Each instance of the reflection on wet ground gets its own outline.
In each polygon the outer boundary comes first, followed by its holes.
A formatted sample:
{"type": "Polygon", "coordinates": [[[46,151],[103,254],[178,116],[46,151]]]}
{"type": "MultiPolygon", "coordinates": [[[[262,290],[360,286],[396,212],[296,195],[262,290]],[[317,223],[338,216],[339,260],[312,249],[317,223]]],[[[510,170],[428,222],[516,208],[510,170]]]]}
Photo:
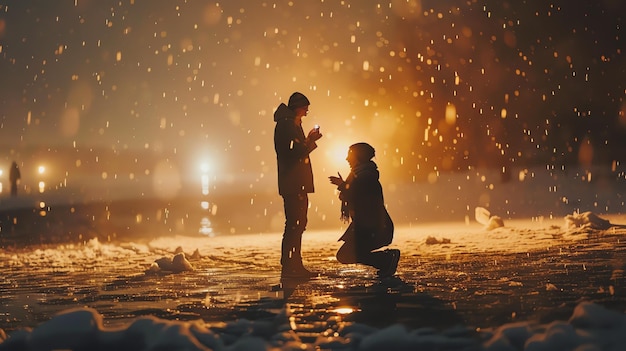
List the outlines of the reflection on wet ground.
{"type": "Polygon", "coordinates": [[[321,269],[319,277],[304,281],[280,281],[277,253],[267,253],[268,247],[274,247],[281,237],[273,235],[268,243],[248,245],[235,254],[231,247],[215,246],[199,250],[212,253],[191,261],[195,270],[176,274],[146,273],[153,261],[169,251],[152,247],[148,250],[129,247],[121,249],[119,245],[103,244],[92,257],[73,253],[81,247],[23,249],[2,257],[0,275],[0,328],[9,331],[25,326],[34,327],[60,311],[75,307],[93,307],[105,317],[105,325],[118,326],[140,315],[153,315],[165,319],[188,320],[201,319],[210,324],[243,319],[259,321],[286,317],[301,337],[332,333],[345,324],[360,323],[379,328],[399,323],[411,328],[429,328],[444,329],[460,325],[487,328],[510,322],[533,320],[544,323],[554,320],[569,318],[575,305],[582,300],[590,300],[613,309],[626,310],[626,288],[623,274],[626,260],[626,246],[621,239],[622,232],[521,253],[500,252],[458,252],[453,255],[432,255],[405,250],[398,273],[395,277],[380,282],[372,269],[356,265],[345,266],[328,259],[334,248],[320,248],[306,264],[321,269]],[[54,261],[74,263],[55,266],[54,261]]]}
{"type": "Polygon", "coordinates": [[[494,327],[508,322],[534,320],[545,324],[557,319],[566,320],[571,316],[574,307],[582,300],[590,300],[608,307],[622,311],[626,308],[623,274],[625,259],[624,245],[620,244],[611,252],[594,250],[588,245],[583,244],[568,249],[520,254],[467,254],[455,260],[422,260],[417,266],[413,261],[404,262],[402,273],[391,281],[381,282],[350,278],[315,279],[298,286],[288,300],[292,304],[303,306],[303,315],[312,315],[315,310],[318,316],[325,316],[342,307],[354,312],[337,317],[344,322],[358,322],[381,328],[398,322],[410,328],[429,328],[444,329],[456,326],[466,325],[482,328],[494,327]]]}

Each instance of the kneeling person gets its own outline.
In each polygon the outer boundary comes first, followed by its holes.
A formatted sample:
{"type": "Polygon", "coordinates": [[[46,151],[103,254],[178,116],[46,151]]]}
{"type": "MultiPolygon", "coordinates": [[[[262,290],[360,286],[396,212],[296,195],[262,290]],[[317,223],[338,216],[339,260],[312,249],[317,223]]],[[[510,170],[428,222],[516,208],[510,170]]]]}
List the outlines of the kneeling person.
{"type": "Polygon", "coordinates": [[[378,269],[378,273],[381,278],[395,275],[400,256],[400,251],[396,249],[377,250],[392,243],[394,228],[393,222],[384,205],[382,187],[379,181],[379,172],[377,166],[371,159],[376,155],[373,147],[366,143],[357,143],[350,146],[346,159],[350,166],[351,172],[344,181],[341,175],[328,177],[331,183],[337,185],[342,206],[341,211],[344,221],[352,220],[347,229],[339,240],[344,242],[336,256],[339,262],[346,264],[357,263],[368,265],[378,269]]]}

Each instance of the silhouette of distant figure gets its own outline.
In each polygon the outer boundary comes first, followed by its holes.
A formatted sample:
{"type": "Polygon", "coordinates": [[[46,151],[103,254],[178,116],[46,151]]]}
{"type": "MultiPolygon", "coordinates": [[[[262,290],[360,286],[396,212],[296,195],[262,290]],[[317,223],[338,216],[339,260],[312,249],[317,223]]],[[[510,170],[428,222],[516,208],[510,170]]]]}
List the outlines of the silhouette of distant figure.
{"type": "Polygon", "coordinates": [[[301,93],[295,92],[290,97],[287,105],[281,102],[274,114],[274,120],[276,124],[274,134],[274,144],[277,157],[279,194],[283,197],[285,217],[285,224],[281,247],[281,263],[282,267],[281,276],[286,277],[311,277],[315,275],[305,268],[302,263],[301,248],[302,235],[306,228],[307,223],[308,193],[314,193],[313,174],[309,155],[317,146],[316,141],[320,139],[322,135],[317,127],[310,130],[306,137],[302,127],[302,118],[307,115],[310,103],[307,97],[301,93]]]}
{"type": "Polygon", "coordinates": [[[357,143],[350,146],[346,159],[350,165],[351,171],[345,181],[341,175],[329,177],[331,183],[336,185],[340,192],[339,197],[342,202],[341,214],[344,221],[352,220],[349,226],[339,240],[344,242],[336,255],[338,261],[345,264],[356,263],[368,265],[378,269],[378,275],[382,278],[393,276],[396,271],[400,256],[400,251],[396,249],[377,250],[392,243],[394,224],[384,205],[384,201],[382,187],[379,181],[379,172],[376,164],[371,159],[376,155],[373,147],[366,143],[357,143]]]}
{"type": "Polygon", "coordinates": [[[18,188],[17,189],[17,184],[21,177],[20,171],[16,162],[12,162],[11,168],[9,173],[10,187],[11,196],[16,197],[18,188]]]}

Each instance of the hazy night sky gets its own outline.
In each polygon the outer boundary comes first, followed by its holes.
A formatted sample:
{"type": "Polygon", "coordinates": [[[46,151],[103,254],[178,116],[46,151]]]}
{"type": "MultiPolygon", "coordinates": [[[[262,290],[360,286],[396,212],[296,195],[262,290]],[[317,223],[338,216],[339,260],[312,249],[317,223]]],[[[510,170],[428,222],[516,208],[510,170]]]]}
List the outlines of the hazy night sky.
{"type": "MultiPolygon", "coordinates": [[[[305,131],[318,122],[324,135],[312,160],[320,177],[348,167],[343,160],[347,145],[367,140],[378,149],[378,161],[388,175],[402,181],[414,181],[432,170],[461,170],[470,165],[594,163],[609,162],[621,156],[626,145],[626,61],[623,57],[625,3],[620,0],[586,1],[500,1],[430,1],[426,0],[362,1],[268,1],[62,0],[0,1],[0,139],[3,163],[16,159],[26,167],[33,152],[45,152],[68,158],[68,167],[85,167],[89,162],[80,152],[124,154],[148,154],[146,169],[163,160],[173,163],[208,158],[217,172],[275,179],[275,156],[273,148],[273,110],[294,91],[301,91],[313,102],[304,123],[305,131]]],[[[107,162],[110,173],[126,167],[121,155],[119,162],[107,162]]]]}

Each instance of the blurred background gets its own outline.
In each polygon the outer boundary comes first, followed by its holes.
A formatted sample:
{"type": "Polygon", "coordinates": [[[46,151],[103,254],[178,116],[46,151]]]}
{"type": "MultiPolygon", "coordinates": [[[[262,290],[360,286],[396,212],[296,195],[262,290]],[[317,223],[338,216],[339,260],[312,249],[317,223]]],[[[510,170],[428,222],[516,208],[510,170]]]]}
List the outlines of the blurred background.
{"type": "MultiPolygon", "coordinates": [[[[623,156],[626,145],[626,62],[623,58],[625,4],[618,0],[585,1],[444,1],[424,0],[358,1],[322,0],[302,2],[284,1],[116,0],[0,1],[0,208],[3,212],[3,230],[39,220],[47,232],[56,207],[74,216],[87,204],[98,204],[98,214],[84,212],[85,222],[101,230],[121,216],[118,232],[151,222],[150,231],[221,233],[279,231],[282,227],[282,202],[277,193],[272,112],[295,91],[303,92],[312,103],[303,124],[305,131],[318,123],[324,136],[312,156],[317,192],[311,196],[310,227],[339,227],[339,204],[327,176],[349,171],[344,156],[350,144],[365,141],[375,146],[386,198],[395,221],[409,224],[435,220],[466,222],[478,205],[507,216],[559,215],[590,206],[606,213],[623,211],[623,156]],[[17,197],[9,196],[9,167],[14,160],[22,170],[17,197]],[[16,222],[16,208],[33,215],[31,219],[16,222]]],[[[67,219],[58,228],[69,226],[67,219]]]]}

